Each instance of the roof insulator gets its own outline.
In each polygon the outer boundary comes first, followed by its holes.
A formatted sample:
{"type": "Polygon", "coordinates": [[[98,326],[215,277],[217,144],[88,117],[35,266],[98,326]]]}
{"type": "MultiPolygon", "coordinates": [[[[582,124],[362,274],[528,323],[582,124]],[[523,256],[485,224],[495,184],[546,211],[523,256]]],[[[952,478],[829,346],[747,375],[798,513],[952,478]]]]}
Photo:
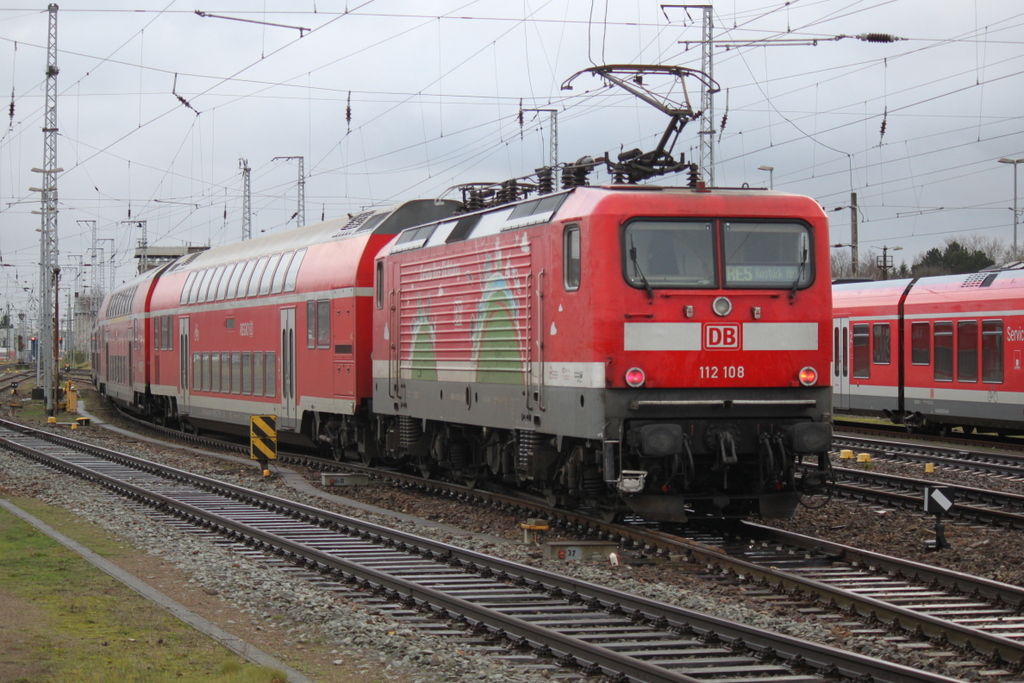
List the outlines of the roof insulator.
{"type": "Polygon", "coordinates": [[[865,33],[855,36],[859,39],[866,42],[879,43],[891,43],[908,39],[897,37],[891,34],[879,33],[865,33]]]}

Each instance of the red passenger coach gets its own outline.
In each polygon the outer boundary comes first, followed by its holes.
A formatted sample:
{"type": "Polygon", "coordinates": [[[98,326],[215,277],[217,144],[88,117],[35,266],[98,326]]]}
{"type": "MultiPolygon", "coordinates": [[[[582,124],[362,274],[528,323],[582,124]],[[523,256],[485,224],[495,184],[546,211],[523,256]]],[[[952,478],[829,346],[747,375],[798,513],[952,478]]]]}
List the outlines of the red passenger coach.
{"type": "Polygon", "coordinates": [[[425,200],[370,211],[183,257],[161,271],[152,271],[109,295],[98,333],[117,342],[127,334],[133,334],[135,359],[145,357],[149,370],[147,384],[136,383],[130,395],[106,377],[113,365],[100,367],[106,394],[161,423],[247,433],[251,414],[276,414],[282,440],[323,443],[358,411],[365,412],[370,392],[369,361],[373,256],[392,236],[406,227],[452,214],[457,203],[425,200]],[[129,321],[120,316],[120,301],[145,285],[153,288],[144,313],[129,321]]]}
{"type": "Polygon", "coordinates": [[[374,315],[373,400],[389,459],[410,461],[422,470],[447,469],[471,484],[486,477],[519,484],[565,504],[614,509],[625,505],[648,518],[683,520],[690,516],[792,516],[800,489],[821,485],[831,438],[830,329],[831,294],[826,219],[820,207],[809,198],[752,190],[611,186],[583,188],[447,219],[406,231],[378,256],[374,315]],[[819,470],[804,481],[795,481],[795,463],[805,455],[819,456],[819,470]]]}
{"type": "Polygon", "coordinates": [[[880,413],[915,430],[940,433],[959,425],[967,431],[974,427],[1017,433],[1024,431],[1024,312],[1021,308],[1024,280],[1019,269],[969,274],[876,282],[837,284],[834,288],[834,401],[837,412],[880,413]]]}
{"type": "Polygon", "coordinates": [[[123,406],[135,406],[137,396],[145,395],[149,381],[148,348],[147,344],[149,324],[147,312],[151,295],[165,267],[145,272],[111,292],[106,298],[97,318],[97,328],[93,338],[93,370],[98,390],[104,395],[123,406]]]}

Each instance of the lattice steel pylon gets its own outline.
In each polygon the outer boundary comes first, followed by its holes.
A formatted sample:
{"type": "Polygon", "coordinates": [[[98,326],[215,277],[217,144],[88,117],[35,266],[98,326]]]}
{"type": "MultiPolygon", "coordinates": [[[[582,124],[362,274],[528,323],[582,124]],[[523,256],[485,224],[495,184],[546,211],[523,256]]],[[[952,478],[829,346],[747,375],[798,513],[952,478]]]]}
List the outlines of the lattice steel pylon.
{"type": "MultiPolygon", "coordinates": [[[[701,97],[701,118],[699,135],[700,147],[700,158],[699,165],[708,187],[714,187],[715,153],[715,140],[714,91],[707,84],[702,82],[701,97]]],[[[702,52],[701,71],[714,81],[713,60],[714,39],[713,26],[713,9],[711,5],[698,5],[703,11],[702,52]]]]}
{"type": "Polygon", "coordinates": [[[242,240],[248,240],[252,238],[251,219],[251,200],[250,177],[251,170],[246,159],[239,159],[239,166],[242,170],[243,182],[243,197],[242,220],[242,240]]]}
{"type": "Polygon", "coordinates": [[[56,385],[58,378],[56,374],[58,346],[56,338],[57,328],[54,318],[56,314],[55,286],[58,275],[57,191],[56,176],[62,169],[57,168],[57,118],[56,109],[57,87],[57,17],[58,5],[51,3],[48,7],[48,54],[46,74],[46,104],[43,130],[44,148],[43,169],[32,169],[42,174],[41,204],[40,277],[40,317],[38,369],[37,374],[44,391],[47,413],[53,415],[56,407],[56,385]]]}
{"type": "Polygon", "coordinates": [[[280,156],[275,158],[271,161],[276,161],[280,159],[289,160],[298,160],[298,174],[297,189],[298,201],[296,214],[293,216],[297,221],[296,225],[299,227],[305,225],[305,190],[304,167],[304,156],[280,156]]]}

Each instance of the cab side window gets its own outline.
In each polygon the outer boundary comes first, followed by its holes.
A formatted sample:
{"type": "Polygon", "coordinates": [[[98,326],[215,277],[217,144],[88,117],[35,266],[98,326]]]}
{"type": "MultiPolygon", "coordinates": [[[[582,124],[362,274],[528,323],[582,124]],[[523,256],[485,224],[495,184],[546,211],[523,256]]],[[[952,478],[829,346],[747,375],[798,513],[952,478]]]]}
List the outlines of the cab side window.
{"type": "Polygon", "coordinates": [[[579,224],[570,224],[565,229],[563,239],[563,283],[566,291],[575,291],[579,289],[581,278],[580,233],[579,224]]]}

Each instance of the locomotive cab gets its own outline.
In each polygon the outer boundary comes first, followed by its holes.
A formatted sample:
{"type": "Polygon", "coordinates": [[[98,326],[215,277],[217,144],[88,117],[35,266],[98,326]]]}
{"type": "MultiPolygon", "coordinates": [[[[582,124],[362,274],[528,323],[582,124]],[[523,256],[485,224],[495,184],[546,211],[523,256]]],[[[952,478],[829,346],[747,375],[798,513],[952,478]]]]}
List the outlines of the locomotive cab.
{"type": "Polygon", "coordinates": [[[827,281],[817,282],[815,227],[803,217],[724,215],[703,217],[636,217],[623,223],[620,245],[622,279],[627,287],[621,354],[610,365],[609,413],[621,437],[606,449],[603,465],[605,480],[616,487],[629,507],[647,518],[677,519],[688,515],[741,517],[759,513],[767,517],[789,517],[795,512],[800,488],[809,492],[824,484],[825,457],[831,442],[830,410],[826,327],[818,317],[828,308],[827,281]],[[797,480],[797,463],[806,456],[817,457],[819,469],[797,480]]]}

